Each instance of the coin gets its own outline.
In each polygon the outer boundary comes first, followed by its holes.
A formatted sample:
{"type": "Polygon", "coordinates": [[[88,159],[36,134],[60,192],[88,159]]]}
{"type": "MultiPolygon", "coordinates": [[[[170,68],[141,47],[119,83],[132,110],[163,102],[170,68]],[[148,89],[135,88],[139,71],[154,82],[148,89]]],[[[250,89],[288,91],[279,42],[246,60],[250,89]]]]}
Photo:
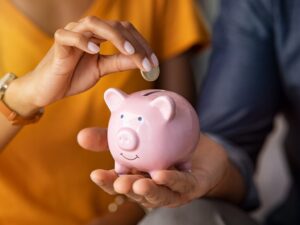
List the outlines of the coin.
{"type": "Polygon", "coordinates": [[[155,67],[153,68],[152,69],[152,70],[148,72],[144,71],[141,71],[141,74],[143,78],[147,81],[154,81],[159,77],[160,71],[159,67],[155,67]]]}

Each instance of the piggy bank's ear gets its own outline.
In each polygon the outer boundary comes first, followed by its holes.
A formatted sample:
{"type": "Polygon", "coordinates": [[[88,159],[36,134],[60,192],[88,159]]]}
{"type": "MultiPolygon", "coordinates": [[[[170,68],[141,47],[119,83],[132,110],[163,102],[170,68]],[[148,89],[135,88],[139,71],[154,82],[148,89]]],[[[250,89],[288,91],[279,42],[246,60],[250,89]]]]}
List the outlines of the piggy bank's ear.
{"type": "Polygon", "coordinates": [[[111,112],[112,112],[118,109],[123,102],[127,96],[127,94],[118,89],[113,88],[109,88],[109,89],[105,91],[104,95],[104,99],[107,105],[111,112]]]}
{"type": "Polygon", "coordinates": [[[165,120],[168,121],[172,120],[174,118],[176,109],[176,105],[174,101],[171,97],[167,96],[160,96],[151,101],[150,105],[153,107],[154,107],[158,108],[162,115],[165,120]]]}

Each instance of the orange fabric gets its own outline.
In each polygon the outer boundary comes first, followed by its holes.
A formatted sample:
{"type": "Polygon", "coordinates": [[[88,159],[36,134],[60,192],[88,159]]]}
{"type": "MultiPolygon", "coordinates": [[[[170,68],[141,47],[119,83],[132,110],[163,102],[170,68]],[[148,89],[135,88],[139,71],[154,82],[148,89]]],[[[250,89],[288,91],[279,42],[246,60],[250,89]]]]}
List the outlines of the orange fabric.
{"type": "MultiPolygon", "coordinates": [[[[17,225],[69,225],[84,224],[92,218],[98,216],[107,211],[107,205],[112,201],[112,197],[104,193],[90,181],[89,175],[92,170],[98,168],[113,168],[113,162],[108,152],[99,154],[81,150],[76,141],[76,136],[79,130],[86,127],[93,126],[107,127],[109,112],[103,101],[103,92],[110,87],[118,87],[129,93],[138,90],[151,88],[152,83],[145,82],[141,77],[138,71],[129,71],[105,77],[93,88],[85,93],[62,100],[48,107],[39,123],[25,127],[4,150],[0,157],[0,224],[17,225]]],[[[95,15],[105,19],[124,20],[132,21],[150,43],[161,59],[167,59],[183,52],[195,44],[205,45],[208,41],[208,36],[202,24],[199,23],[192,0],[96,0],[85,15],[95,15]]],[[[6,0],[1,0],[0,5],[0,75],[10,71],[20,76],[33,69],[51,46],[53,39],[42,32],[6,0]]],[[[108,53],[116,51],[109,45],[103,45],[101,50],[108,53]]]]}

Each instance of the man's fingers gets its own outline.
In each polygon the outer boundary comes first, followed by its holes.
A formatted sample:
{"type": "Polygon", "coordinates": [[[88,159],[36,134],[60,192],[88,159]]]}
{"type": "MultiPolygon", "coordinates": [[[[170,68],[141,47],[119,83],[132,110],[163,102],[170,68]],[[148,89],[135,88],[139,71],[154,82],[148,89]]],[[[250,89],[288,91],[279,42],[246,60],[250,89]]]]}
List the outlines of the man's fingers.
{"type": "Polygon", "coordinates": [[[137,180],[132,186],[134,192],[135,193],[144,197],[149,204],[148,205],[148,206],[152,205],[154,207],[166,206],[175,203],[173,202],[177,202],[181,201],[181,197],[179,193],[174,192],[166,187],[155,184],[152,179],[148,178],[145,178],[137,180]]]}
{"type": "Polygon", "coordinates": [[[175,170],[163,170],[161,171],[156,171],[151,173],[151,176],[155,183],[166,186],[172,190],[179,193],[184,194],[192,194],[196,189],[199,186],[196,177],[191,173],[187,172],[183,172],[175,170]]]}
{"type": "Polygon", "coordinates": [[[143,176],[141,175],[135,175],[130,174],[126,175],[122,175],[118,177],[115,181],[113,185],[115,190],[119,193],[122,194],[127,194],[131,192],[132,191],[132,187],[133,183],[139,179],[143,178],[143,176]]]}
{"type": "Polygon", "coordinates": [[[114,189],[113,186],[113,185],[115,181],[118,177],[114,170],[105,170],[99,169],[94,171],[93,171],[90,176],[92,181],[95,183],[106,192],[110,194],[117,194],[114,189]]]}
{"type": "Polygon", "coordinates": [[[113,185],[116,192],[120,194],[125,194],[128,198],[140,203],[146,202],[143,196],[135,194],[132,189],[132,187],[133,183],[139,179],[144,178],[144,176],[137,174],[131,174],[127,175],[122,175],[118,177],[115,181],[113,185]]]}
{"type": "Polygon", "coordinates": [[[103,128],[85,128],[78,133],[77,139],[79,144],[84,148],[88,150],[95,151],[101,151],[106,150],[108,149],[107,136],[107,129],[103,128]]]}

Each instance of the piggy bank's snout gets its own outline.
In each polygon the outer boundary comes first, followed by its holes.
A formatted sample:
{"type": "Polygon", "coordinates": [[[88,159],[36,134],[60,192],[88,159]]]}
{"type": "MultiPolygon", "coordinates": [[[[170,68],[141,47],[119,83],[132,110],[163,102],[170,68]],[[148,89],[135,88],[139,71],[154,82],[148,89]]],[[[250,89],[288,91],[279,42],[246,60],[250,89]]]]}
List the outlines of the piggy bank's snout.
{"type": "Polygon", "coordinates": [[[129,128],[121,128],[117,134],[117,141],[118,145],[122,150],[131,151],[136,149],[138,145],[139,140],[137,135],[135,131],[129,128]]]}

